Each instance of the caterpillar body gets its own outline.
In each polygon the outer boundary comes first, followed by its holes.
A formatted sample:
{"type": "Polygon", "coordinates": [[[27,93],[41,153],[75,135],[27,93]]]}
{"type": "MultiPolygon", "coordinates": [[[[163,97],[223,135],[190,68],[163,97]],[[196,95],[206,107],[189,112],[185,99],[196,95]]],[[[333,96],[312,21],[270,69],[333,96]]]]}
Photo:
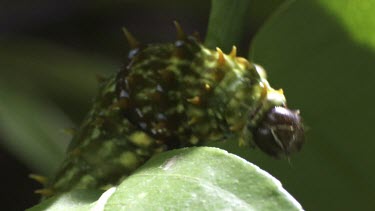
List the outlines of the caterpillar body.
{"type": "Polygon", "coordinates": [[[236,56],[235,46],[228,56],[219,49],[214,51],[205,47],[192,36],[186,36],[179,25],[175,22],[178,38],[175,43],[142,45],[125,29],[125,34],[132,48],[129,54],[128,64],[120,72],[101,83],[98,95],[94,101],[92,108],[71,142],[66,159],[55,176],[39,193],[48,196],[78,188],[105,188],[115,185],[155,154],[168,150],[177,148],[203,145],[210,142],[228,140],[237,140],[246,146],[254,142],[261,150],[274,157],[280,157],[300,150],[304,140],[303,126],[298,111],[292,111],[286,108],[286,101],[282,90],[275,90],[269,85],[261,68],[243,58],[236,56]]]}

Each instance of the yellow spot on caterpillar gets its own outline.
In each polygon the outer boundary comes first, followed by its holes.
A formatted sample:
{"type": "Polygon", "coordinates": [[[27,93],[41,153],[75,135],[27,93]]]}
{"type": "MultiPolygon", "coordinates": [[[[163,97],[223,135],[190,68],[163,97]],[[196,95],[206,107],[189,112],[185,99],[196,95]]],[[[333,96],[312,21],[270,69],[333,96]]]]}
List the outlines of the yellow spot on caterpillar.
{"type": "Polygon", "coordinates": [[[194,145],[198,143],[199,141],[199,139],[195,136],[191,136],[189,142],[194,145]]]}
{"type": "Polygon", "coordinates": [[[176,110],[178,113],[182,113],[185,109],[183,104],[178,104],[176,108],[176,110]]]}
{"type": "Polygon", "coordinates": [[[207,91],[211,90],[211,86],[209,84],[205,84],[204,86],[206,91],[207,91]]]}
{"type": "Polygon", "coordinates": [[[137,132],[132,133],[129,137],[130,141],[134,144],[140,147],[145,148],[149,147],[152,143],[153,141],[151,137],[146,134],[147,133],[137,131],[137,132]]]}
{"type": "Polygon", "coordinates": [[[34,180],[43,185],[46,185],[48,182],[48,178],[40,175],[34,174],[29,174],[29,178],[33,179],[34,180]]]}
{"type": "Polygon", "coordinates": [[[119,159],[119,161],[122,165],[128,169],[132,169],[130,170],[137,168],[138,166],[139,160],[138,162],[137,155],[135,153],[128,151],[123,153],[122,153],[119,159]]]}
{"type": "Polygon", "coordinates": [[[78,183],[79,186],[82,187],[86,187],[91,186],[97,182],[95,178],[91,175],[83,175],[85,176],[81,177],[80,181],[78,183]]]}

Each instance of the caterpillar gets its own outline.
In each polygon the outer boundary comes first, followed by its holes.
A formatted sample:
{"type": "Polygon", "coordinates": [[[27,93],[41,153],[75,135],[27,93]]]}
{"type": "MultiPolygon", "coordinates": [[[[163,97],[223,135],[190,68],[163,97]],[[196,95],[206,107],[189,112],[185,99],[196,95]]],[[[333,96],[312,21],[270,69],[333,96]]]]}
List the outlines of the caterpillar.
{"type": "Polygon", "coordinates": [[[99,92],[86,118],[74,136],[67,152],[67,157],[53,179],[47,183],[46,188],[36,191],[46,197],[78,188],[105,188],[115,185],[157,153],[177,148],[204,145],[211,142],[229,140],[236,140],[244,146],[254,145],[269,155],[278,158],[289,155],[300,150],[304,141],[304,128],[298,111],[291,110],[286,107],[286,100],[282,90],[275,90],[268,83],[263,69],[242,57],[237,57],[237,50],[234,46],[228,56],[219,49],[213,50],[208,49],[193,36],[187,36],[184,32],[176,21],[177,39],[174,43],[142,45],[124,28],[124,33],[131,47],[127,64],[116,74],[101,82],[99,86],[99,92]]]}

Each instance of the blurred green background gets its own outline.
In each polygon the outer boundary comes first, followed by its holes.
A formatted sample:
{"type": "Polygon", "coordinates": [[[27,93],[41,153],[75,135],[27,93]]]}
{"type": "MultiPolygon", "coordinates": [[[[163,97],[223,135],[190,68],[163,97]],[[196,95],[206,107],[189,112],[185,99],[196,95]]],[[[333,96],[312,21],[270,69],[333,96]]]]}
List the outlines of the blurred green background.
{"type": "MultiPolygon", "coordinates": [[[[302,152],[292,157],[290,163],[286,160],[273,160],[257,150],[239,149],[231,143],[221,143],[222,147],[242,156],[269,172],[281,181],[286,189],[299,201],[306,210],[372,210],[375,205],[374,157],[375,143],[372,131],[375,114],[373,110],[375,81],[375,1],[345,0],[284,1],[280,0],[216,0],[210,22],[207,44],[211,47],[221,46],[227,53],[232,44],[236,44],[241,56],[248,57],[266,68],[271,85],[275,88],[283,88],[290,108],[299,108],[308,128],[306,144],[302,152]]],[[[188,33],[198,31],[203,39],[207,33],[211,4],[209,0],[169,1],[126,0],[120,1],[8,1],[0,0],[0,135],[1,195],[2,209],[7,210],[20,210],[36,204],[39,198],[31,192],[40,186],[26,177],[30,172],[51,175],[64,155],[64,150],[71,136],[63,129],[77,126],[84,116],[96,91],[96,75],[108,75],[119,70],[127,54],[128,48],[120,28],[125,26],[144,43],[173,41],[175,37],[172,21],[177,19],[188,33]]]]}

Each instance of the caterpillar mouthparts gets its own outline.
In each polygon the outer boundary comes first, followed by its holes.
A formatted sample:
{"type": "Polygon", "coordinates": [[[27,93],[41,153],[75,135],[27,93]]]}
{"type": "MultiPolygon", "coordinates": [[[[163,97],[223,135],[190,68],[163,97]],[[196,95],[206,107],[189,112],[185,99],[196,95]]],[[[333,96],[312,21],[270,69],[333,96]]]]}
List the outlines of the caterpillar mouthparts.
{"type": "Polygon", "coordinates": [[[263,69],[238,55],[235,45],[227,56],[219,47],[214,50],[208,49],[193,36],[187,36],[178,23],[174,22],[177,33],[177,39],[174,43],[145,45],[140,42],[125,28],[123,30],[130,47],[127,64],[115,75],[101,81],[99,92],[90,111],[81,126],[76,132],[69,147],[67,157],[54,178],[49,182],[45,190],[39,193],[49,195],[77,188],[104,188],[116,184],[131,173],[156,153],[177,148],[202,145],[215,141],[222,141],[230,138],[246,145],[254,144],[265,153],[276,158],[289,155],[300,150],[304,141],[304,128],[298,111],[293,111],[286,108],[286,100],[282,90],[275,90],[268,83],[263,69]]]}

